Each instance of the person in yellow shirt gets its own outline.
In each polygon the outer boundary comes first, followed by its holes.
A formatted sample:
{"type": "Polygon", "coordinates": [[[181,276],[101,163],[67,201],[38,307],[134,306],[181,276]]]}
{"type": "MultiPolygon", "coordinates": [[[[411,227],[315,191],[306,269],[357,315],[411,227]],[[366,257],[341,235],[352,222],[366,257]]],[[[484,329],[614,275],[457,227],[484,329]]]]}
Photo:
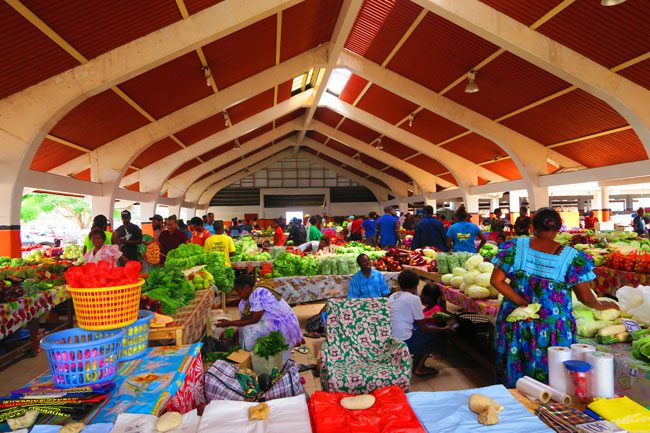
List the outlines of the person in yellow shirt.
{"type": "Polygon", "coordinates": [[[227,267],[231,267],[230,257],[235,254],[235,246],[232,238],[224,233],[224,224],[222,220],[218,220],[214,222],[215,234],[209,237],[205,240],[204,247],[205,252],[215,251],[224,253],[225,263],[227,267]]]}

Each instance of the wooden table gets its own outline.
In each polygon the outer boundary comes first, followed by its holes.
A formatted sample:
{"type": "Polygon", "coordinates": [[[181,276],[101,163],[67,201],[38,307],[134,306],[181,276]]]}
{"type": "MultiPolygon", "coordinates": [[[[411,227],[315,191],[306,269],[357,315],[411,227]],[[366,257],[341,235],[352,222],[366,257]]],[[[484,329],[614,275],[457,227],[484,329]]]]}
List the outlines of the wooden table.
{"type": "Polygon", "coordinates": [[[201,339],[206,328],[206,325],[211,324],[211,308],[214,302],[215,296],[215,291],[211,289],[196,291],[196,297],[191,303],[179,309],[172,317],[174,321],[166,326],[158,328],[152,327],[149,334],[149,341],[174,340],[176,346],[195,343],[201,339]]]}
{"type": "Polygon", "coordinates": [[[426,271],[418,267],[411,266],[407,265],[403,265],[403,270],[411,270],[417,274],[421,279],[430,280],[436,282],[440,282],[441,277],[439,273],[435,272],[426,271]]]}

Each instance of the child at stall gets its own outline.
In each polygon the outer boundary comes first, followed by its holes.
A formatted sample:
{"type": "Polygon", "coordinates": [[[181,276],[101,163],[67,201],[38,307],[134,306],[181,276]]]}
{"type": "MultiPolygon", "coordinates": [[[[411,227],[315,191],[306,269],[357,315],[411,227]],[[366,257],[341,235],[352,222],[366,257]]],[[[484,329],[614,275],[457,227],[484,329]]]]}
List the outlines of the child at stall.
{"type": "Polygon", "coordinates": [[[420,298],[422,303],[424,307],[424,317],[431,317],[434,313],[443,312],[444,310],[440,304],[441,299],[441,292],[438,286],[434,282],[428,281],[423,287],[421,291],[420,298]]]}

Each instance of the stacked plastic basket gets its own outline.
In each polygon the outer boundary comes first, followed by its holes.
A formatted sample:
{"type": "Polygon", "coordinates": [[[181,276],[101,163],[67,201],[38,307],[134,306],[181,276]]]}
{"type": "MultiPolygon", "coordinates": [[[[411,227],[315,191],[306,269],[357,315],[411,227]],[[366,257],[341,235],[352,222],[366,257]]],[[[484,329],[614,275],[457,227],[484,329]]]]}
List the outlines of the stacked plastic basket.
{"type": "Polygon", "coordinates": [[[54,384],[62,389],[106,382],[113,380],[118,372],[118,362],[135,359],[143,355],[147,349],[150,322],[154,315],[148,311],[138,311],[143,282],[142,278],[136,284],[101,288],[67,288],[73,299],[76,317],[79,327],[51,334],[41,339],[41,346],[46,352],[54,384]]]}

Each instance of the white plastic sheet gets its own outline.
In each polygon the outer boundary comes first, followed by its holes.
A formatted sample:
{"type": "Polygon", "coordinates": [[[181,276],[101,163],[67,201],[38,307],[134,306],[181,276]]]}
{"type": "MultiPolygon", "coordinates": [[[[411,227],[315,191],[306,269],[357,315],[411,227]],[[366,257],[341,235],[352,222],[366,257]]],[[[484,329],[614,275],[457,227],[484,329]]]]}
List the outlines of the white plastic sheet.
{"type": "Polygon", "coordinates": [[[408,400],[418,418],[428,433],[522,433],[554,433],[554,431],[528,410],[512,396],[506,388],[500,385],[457,391],[433,392],[415,392],[407,394],[408,400]],[[503,405],[504,409],[499,415],[500,422],[496,425],[488,426],[480,424],[477,420],[477,415],[468,408],[468,398],[476,392],[491,398],[503,405]]]}
{"type": "Polygon", "coordinates": [[[636,288],[628,286],[622,287],[615,293],[622,311],[632,315],[635,320],[648,324],[650,324],[650,286],[644,286],[640,285],[636,288]]]}
{"type": "MultiPolygon", "coordinates": [[[[155,424],[157,417],[153,415],[133,414],[124,413],[118,416],[114,426],[110,433],[156,433],[155,424]]],[[[197,409],[182,415],[181,426],[167,433],[196,433],[201,419],[198,415],[197,409]]],[[[81,433],[93,433],[85,431],[81,433]]]]}
{"type": "Polygon", "coordinates": [[[249,408],[259,403],[254,403],[218,400],[212,401],[205,409],[199,427],[198,433],[312,433],[305,394],[293,397],[273,400],[266,402],[270,408],[270,413],[265,420],[257,421],[249,421],[248,416],[249,408]]]}

